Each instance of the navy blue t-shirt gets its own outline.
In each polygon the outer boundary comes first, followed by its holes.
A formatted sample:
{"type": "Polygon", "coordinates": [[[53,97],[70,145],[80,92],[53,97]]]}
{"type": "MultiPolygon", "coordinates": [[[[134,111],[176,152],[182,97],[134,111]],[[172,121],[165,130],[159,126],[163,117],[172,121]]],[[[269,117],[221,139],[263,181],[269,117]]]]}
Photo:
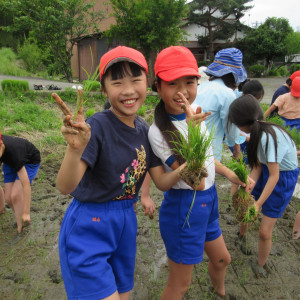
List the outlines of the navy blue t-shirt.
{"type": "Polygon", "coordinates": [[[91,138],[81,158],[89,165],[79,185],[71,195],[80,201],[87,202],[104,202],[112,200],[132,199],[137,196],[145,176],[148,169],[162,164],[159,158],[154,155],[148,140],[148,128],[146,124],[137,118],[135,120],[135,128],[131,128],[122,122],[109,110],[105,110],[95,114],[85,121],[91,125],[91,138]]]}
{"type": "Polygon", "coordinates": [[[40,152],[32,143],[25,139],[18,137],[9,136],[5,135],[2,135],[2,140],[5,146],[4,152],[0,160],[0,165],[3,161],[3,163],[8,165],[12,168],[18,173],[22,167],[27,164],[40,164],[41,160],[40,152]]]}
{"type": "MultiPolygon", "coordinates": [[[[279,96],[290,92],[290,90],[286,85],[282,85],[284,86],[279,87],[275,92],[272,98],[270,106],[272,106],[272,105],[279,96]]],[[[269,115],[271,116],[275,116],[273,115],[278,114],[278,108],[277,108],[269,115]]]]}

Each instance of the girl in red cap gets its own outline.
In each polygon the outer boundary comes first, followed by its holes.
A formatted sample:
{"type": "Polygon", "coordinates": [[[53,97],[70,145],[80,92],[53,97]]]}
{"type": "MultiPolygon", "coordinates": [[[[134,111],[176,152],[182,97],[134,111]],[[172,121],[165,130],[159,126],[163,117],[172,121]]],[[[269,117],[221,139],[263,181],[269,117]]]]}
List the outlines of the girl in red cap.
{"type": "Polygon", "coordinates": [[[148,127],[135,115],[146,99],[148,66],[144,57],[139,51],[123,46],[119,46],[104,54],[100,61],[100,76],[102,91],[108,98],[111,104],[110,108],[96,114],[84,121],[82,105],[74,121],[70,111],[57,95],[53,95],[65,115],[64,124],[61,130],[68,144],[65,156],[57,177],[57,187],[64,194],[71,194],[74,198],[67,210],[62,223],[59,239],[59,251],[62,274],[67,294],[70,299],[116,299],[128,300],[134,283],[134,274],[136,247],[137,223],[136,215],[133,206],[133,202],[137,195],[148,170],[158,188],[165,190],[170,188],[180,180],[179,174],[185,165],[172,172],[165,173],[160,160],[153,154],[148,138],[148,127]]]}
{"type": "Polygon", "coordinates": [[[289,126],[291,129],[295,127],[300,131],[300,77],[296,77],[292,79],[291,88],[291,92],[280,95],[268,109],[264,115],[264,119],[268,118],[269,115],[276,109],[278,109],[278,114],[285,122],[284,126],[289,126]]]}
{"type": "MultiPolygon", "coordinates": [[[[225,296],[225,280],[226,268],[230,261],[230,255],[226,247],[218,221],[218,198],[214,182],[215,176],[215,171],[235,183],[244,185],[233,172],[218,162],[213,157],[211,146],[208,150],[205,166],[208,172],[208,176],[205,180],[205,186],[192,187],[182,180],[173,185],[171,189],[165,192],[159,215],[160,230],[167,252],[169,267],[168,281],[161,298],[165,300],[174,299],[182,299],[190,284],[194,265],[203,261],[203,250],[207,253],[209,260],[208,271],[211,278],[214,292],[223,297],[225,296]],[[189,226],[185,225],[186,216],[190,208],[196,188],[196,194],[194,204],[189,219],[189,226]]],[[[196,60],[190,50],[181,46],[172,46],[161,51],[158,55],[154,66],[156,78],[154,88],[159,94],[161,99],[155,110],[155,122],[151,125],[148,136],[154,153],[162,160],[165,170],[171,172],[178,169],[183,158],[173,152],[172,139],[168,132],[176,134],[180,131],[183,135],[187,137],[187,120],[192,114],[190,106],[196,98],[198,77],[200,77],[196,60]],[[181,110],[184,103],[186,110],[181,110]]],[[[201,131],[206,132],[205,122],[201,122],[201,131]]],[[[201,108],[197,107],[196,112],[200,112],[201,108]]]]}

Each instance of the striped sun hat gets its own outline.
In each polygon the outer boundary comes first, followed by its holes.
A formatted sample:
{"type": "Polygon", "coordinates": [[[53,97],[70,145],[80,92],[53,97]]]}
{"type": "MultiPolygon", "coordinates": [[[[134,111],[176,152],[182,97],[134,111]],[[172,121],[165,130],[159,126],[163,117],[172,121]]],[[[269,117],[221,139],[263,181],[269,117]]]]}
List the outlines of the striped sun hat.
{"type": "Polygon", "coordinates": [[[215,56],[214,62],[210,64],[205,71],[208,75],[217,77],[221,77],[227,74],[232,73],[234,77],[237,84],[241,83],[247,79],[247,73],[242,63],[243,55],[239,49],[235,48],[225,48],[227,49],[220,50],[215,56]]]}

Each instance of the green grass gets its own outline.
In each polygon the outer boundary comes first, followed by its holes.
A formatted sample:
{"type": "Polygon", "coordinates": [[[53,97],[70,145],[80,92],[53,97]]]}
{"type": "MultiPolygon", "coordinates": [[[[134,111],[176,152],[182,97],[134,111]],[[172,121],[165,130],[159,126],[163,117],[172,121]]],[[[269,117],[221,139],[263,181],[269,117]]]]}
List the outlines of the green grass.
{"type": "Polygon", "coordinates": [[[18,65],[18,59],[16,54],[9,48],[1,48],[0,51],[0,74],[14,76],[28,76],[29,74],[28,72],[18,65]]]}

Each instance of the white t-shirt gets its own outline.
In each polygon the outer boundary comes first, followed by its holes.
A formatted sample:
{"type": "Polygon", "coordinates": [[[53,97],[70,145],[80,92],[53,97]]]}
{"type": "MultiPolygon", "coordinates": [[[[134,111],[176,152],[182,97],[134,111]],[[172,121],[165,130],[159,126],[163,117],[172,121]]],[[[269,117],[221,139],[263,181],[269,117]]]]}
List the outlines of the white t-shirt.
{"type": "MultiPolygon", "coordinates": [[[[150,127],[148,134],[148,136],[152,149],[156,156],[160,158],[167,173],[168,172],[172,171],[168,163],[173,156],[172,152],[170,149],[161,132],[154,122],[150,127]]],[[[213,152],[211,146],[208,150],[208,157],[205,163],[206,168],[209,176],[205,180],[205,190],[209,189],[214,183],[215,177],[215,166],[213,152]]],[[[187,136],[187,124],[185,118],[182,120],[172,120],[172,122],[179,131],[185,136],[187,136]]],[[[194,190],[189,185],[182,180],[178,181],[172,188],[177,189],[187,189],[194,190]]],[[[207,136],[209,134],[206,128],[205,122],[201,122],[201,132],[206,132],[207,136]]]]}

